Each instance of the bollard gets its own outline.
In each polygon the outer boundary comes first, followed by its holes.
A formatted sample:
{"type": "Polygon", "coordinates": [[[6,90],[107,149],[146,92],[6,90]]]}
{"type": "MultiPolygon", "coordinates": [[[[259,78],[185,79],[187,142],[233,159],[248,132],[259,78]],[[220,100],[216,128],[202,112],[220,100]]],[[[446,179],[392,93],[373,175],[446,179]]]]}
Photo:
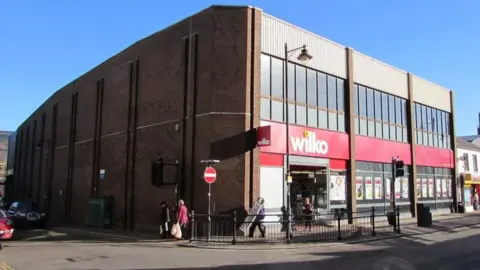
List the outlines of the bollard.
{"type": "Polygon", "coordinates": [[[372,206],[371,211],[371,215],[372,231],[372,236],[376,236],[375,220],[375,210],[374,206],[372,206]]]}
{"type": "Polygon", "coordinates": [[[237,225],[237,215],[236,211],[233,211],[233,236],[232,245],[236,245],[237,241],[236,237],[237,225]]]}
{"type": "Polygon", "coordinates": [[[342,240],[341,229],[341,217],[338,209],[335,209],[335,212],[337,216],[337,222],[338,230],[338,234],[337,238],[338,240],[342,240]]]}
{"type": "Polygon", "coordinates": [[[189,241],[190,243],[194,241],[195,223],[195,217],[194,219],[195,214],[193,210],[191,212],[190,218],[191,216],[190,225],[190,241],[189,241]]]}

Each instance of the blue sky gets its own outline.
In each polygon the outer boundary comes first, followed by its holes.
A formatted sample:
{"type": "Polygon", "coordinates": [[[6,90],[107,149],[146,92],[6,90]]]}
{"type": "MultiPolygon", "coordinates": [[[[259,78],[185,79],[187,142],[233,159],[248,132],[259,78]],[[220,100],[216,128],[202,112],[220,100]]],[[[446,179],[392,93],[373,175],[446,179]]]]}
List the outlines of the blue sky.
{"type": "Polygon", "coordinates": [[[126,1],[122,0],[42,1],[31,0],[15,1],[0,1],[0,116],[0,130],[14,130],[55,91],[134,42],[212,4],[254,5],[273,15],[332,40],[441,85],[454,90],[456,99],[456,129],[458,135],[475,134],[478,121],[480,94],[474,79],[479,76],[480,55],[475,49],[480,47],[480,1],[470,0],[445,1],[423,0],[386,1],[382,0],[351,1],[331,1],[315,0],[293,1],[278,0],[238,1],[168,1],[154,0],[126,1]]]}

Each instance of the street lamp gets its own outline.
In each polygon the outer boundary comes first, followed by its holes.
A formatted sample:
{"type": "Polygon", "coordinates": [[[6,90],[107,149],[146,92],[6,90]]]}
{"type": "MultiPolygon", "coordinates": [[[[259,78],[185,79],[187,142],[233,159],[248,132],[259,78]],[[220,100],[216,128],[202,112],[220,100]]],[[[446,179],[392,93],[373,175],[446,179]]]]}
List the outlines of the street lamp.
{"type": "Polygon", "coordinates": [[[288,45],[289,44],[285,43],[285,72],[284,81],[285,85],[284,98],[285,104],[286,138],[286,174],[285,174],[287,186],[287,228],[286,233],[288,243],[291,239],[291,198],[290,185],[291,181],[290,170],[290,164],[289,129],[289,123],[288,88],[288,62],[289,56],[296,51],[301,50],[301,52],[298,56],[297,59],[303,63],[307,62],[313,58],[308,52],[305,45],[292,49],[288,50],[288,45]]]}

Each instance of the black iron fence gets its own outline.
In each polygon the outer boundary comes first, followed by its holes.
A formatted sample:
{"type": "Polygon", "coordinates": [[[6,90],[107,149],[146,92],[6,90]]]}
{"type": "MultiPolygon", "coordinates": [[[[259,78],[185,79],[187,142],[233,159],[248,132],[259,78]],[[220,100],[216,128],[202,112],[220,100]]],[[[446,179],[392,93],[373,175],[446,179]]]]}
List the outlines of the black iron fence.
{"type": "Polygon", "coordinates": [[[389,233],[400,233],[400,212],[399,208],[379,214],[373,206],[370,211],[358,212],[351,213],[339,210],[326,214],[302,215],[292,215],[290,225],[287,214],[267,215],[260,221],[256,216],[243,215],[242,217],[235,211],[230,214],[218,215],[197,214],[192,211],[190,215],[189,232],[190,242],[227,243],[233,244],[246,243],[280,243],[303,242],[335,241],[372,236],[389,233]]]}

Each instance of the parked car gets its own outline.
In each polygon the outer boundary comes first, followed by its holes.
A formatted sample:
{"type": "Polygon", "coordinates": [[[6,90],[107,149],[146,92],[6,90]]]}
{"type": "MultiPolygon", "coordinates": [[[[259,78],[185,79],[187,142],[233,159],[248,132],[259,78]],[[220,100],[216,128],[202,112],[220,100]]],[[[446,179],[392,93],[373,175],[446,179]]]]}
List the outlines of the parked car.
{"type": "Polygon", "coordinates": [[[13,222],[7,215],[5,211],[0,209],[0,239],[2,240],[11,239],[13,236],[14,231],[13,222]]]}
{"type": "Polygon", "coordinates": [[[45,228],[46,226],[46,214],[42,211],[39,208],[35,203],[27,202],[17,202],[12,203],[9,208],[7,212],[7,216],[8,216],[13,220],[15,228],[30,228],[28,229],[45,228]]]}

